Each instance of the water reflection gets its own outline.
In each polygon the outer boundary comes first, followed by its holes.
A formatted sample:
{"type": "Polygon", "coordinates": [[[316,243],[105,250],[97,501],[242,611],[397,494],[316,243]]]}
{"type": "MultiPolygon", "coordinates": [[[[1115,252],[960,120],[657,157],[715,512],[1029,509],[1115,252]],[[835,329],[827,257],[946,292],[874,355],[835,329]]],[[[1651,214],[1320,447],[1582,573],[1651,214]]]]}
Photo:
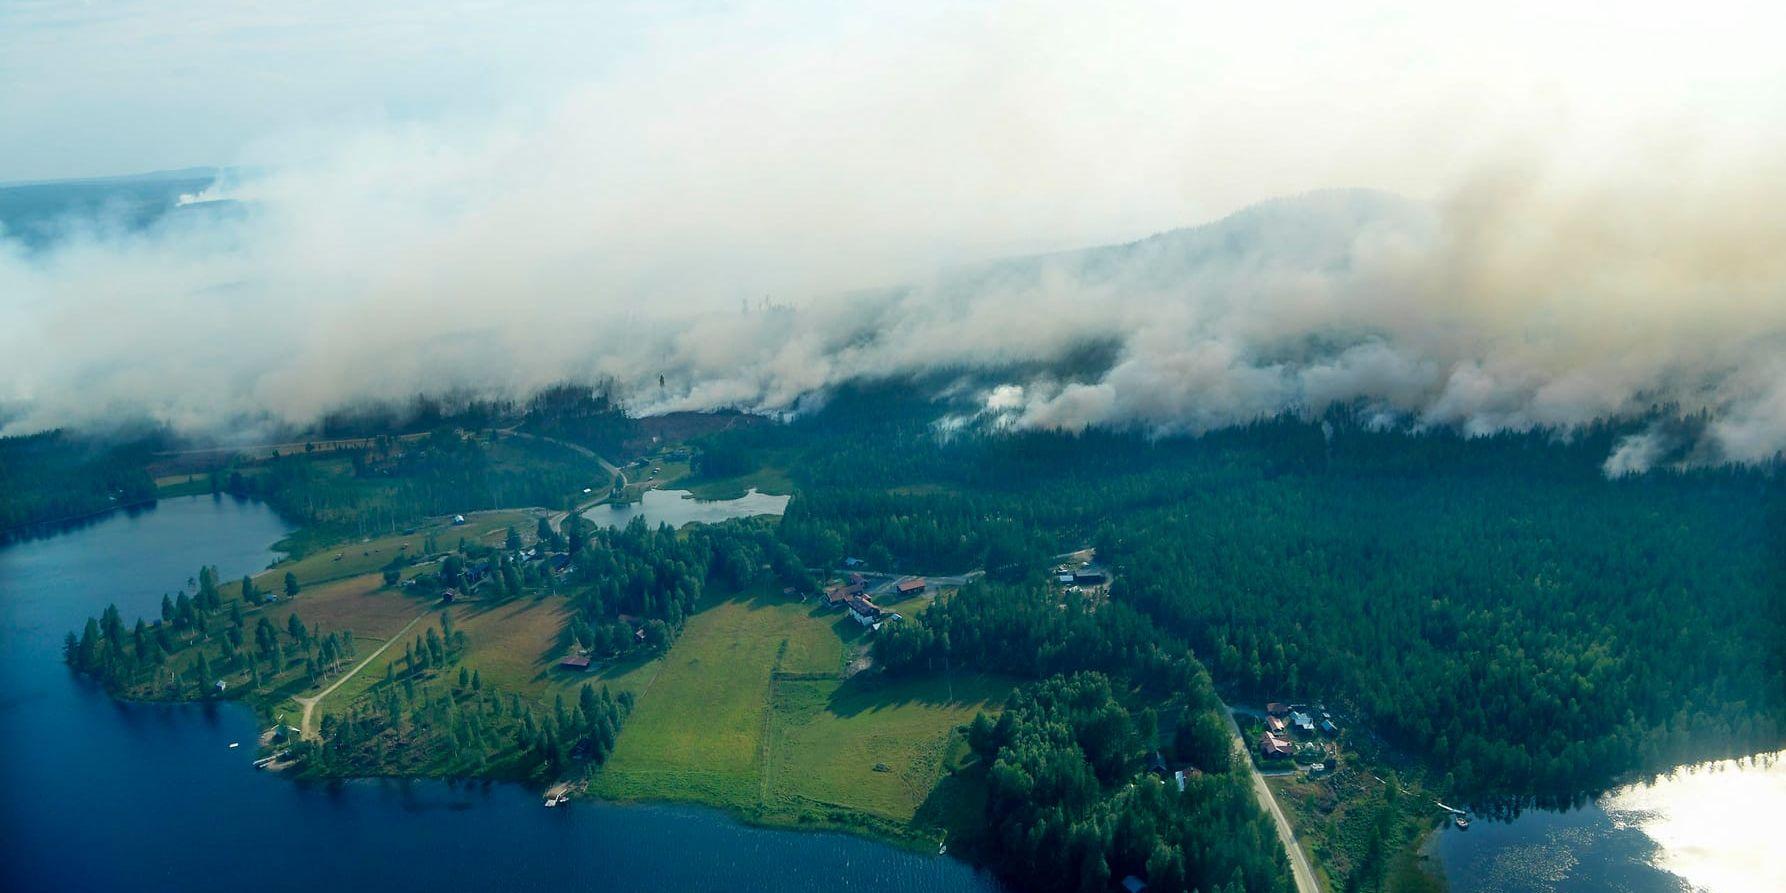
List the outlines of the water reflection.
{"type": "Polygon", "coordinates": [[[730,500],[698,500],[687,490],[651,490],[644,492],[641,502],[624,505],[598,505],[584,512],[583,517],[604,525],[624,527],[636,517],[643,517],[646,524],[653,527],[663,523],[678,528],[685,524],[695,522],[712,524],[730,519],[763,515],[782,515],[791,497],[761,493],[753,487],[744,496],[730,500]]]}
{"type": "Polygon", "coordinates": [[[1786,890],[1786,858],[1778,844],[1777,812],[1786,805],[1786,764],[1780,760],[1785,751],[1746,761],[1723,761],[1690,767],[1649,785],[1636,785],[1617,791],[1603,800],[1602,807],[1617,827],[1637,829],[1656,844],[1655,866],[1679,876],[1696,888],[1718,893],[1725,891],[1786,890]]]}
{"type": "Polygon", "coordinates": [[[1511,819],[1479,818],[1467,832],[1448,828],[1432,844],[1453,893],[1552,891],[1559,893],[1673,893],[1686,890],[1725,891],[1786,890],[1786,862],[1773,842],[1772,815],[1786,800],[1786,767],[1781,752],[1741,761],[1722,761],[1681,768],[1669,776],[1620,788],[1568,810],[1527,809],[1511,819]]]}

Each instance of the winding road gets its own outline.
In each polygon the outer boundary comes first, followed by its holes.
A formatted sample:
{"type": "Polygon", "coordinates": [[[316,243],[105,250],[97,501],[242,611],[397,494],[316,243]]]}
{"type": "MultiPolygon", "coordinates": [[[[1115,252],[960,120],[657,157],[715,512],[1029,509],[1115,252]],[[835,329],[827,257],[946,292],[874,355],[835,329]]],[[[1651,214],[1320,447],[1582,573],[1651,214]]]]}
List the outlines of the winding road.
{"type": "Polygon", "coordinates": [[[424,610],[358,664],[318,694],[310,697],[294,697],[294,701],[303,707],[299,728],[301,736],[305,738],[313,738],[317,735],[312,727],[314,709],[317,704],[398,641],[405,639],[410,630],[419,622],[428,616],[428,611],[424,610]]]}
{"type": "MultiPolygon", "coordinates": [[[[504,429],[504,433],[514,436],[550,443],[569,449],[594,461],[607,473],[612,477],[617,477],[622,488],[631,485],[624,470],[588,448],[574,443],[547,436],[523,432],[512,429],[504,429]]],[[[557,512],[549,518],[549,522],[555,527],[559,526],[568,515],[568,512],[557,512]]],[[[586,507],[579,505],[579,511],[586,507]]]]}

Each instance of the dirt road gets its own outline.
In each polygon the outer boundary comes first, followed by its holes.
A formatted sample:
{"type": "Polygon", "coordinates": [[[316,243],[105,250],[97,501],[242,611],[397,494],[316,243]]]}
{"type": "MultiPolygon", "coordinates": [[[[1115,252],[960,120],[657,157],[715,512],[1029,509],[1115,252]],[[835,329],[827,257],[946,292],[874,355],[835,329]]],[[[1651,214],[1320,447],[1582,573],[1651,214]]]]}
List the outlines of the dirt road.
{"type": "Polygon", "coordinates": [[[312,726],[314,711],[316,705],[394,644],[405,639],[410,630],[419,622],[428,616],[429,612],[425,611],[412,619],[409,623],[363,660],[317,695],[310,697],[295,697],[294,701],[304,707],[299,727],[301,735],[305,738],[315,738],[315,731],[312,726]]]}
{"type": "Polygon", "coordinates": [[[1254,790],[1261,807],[1272,817],[1290,864],[1298,893],[1320,893],[1321,889],[1306,854],[1297,842],[1291,825],[1259,770],[1252,760],[1250,752],[1230,709],[1224,704],[1221,708],[1233,734],[1235,758],[1243,762],[1251,774],[1254,790]]]}

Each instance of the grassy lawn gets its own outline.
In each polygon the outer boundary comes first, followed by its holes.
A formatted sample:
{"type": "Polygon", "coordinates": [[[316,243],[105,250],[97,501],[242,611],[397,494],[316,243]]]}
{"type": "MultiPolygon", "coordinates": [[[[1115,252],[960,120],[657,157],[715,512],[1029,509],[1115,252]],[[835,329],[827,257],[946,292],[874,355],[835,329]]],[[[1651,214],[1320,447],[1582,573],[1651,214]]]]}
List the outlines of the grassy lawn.
{"type": "Polygon", "coordinates": [[[843,808],[902,823],[910,821],[945,771],[966,755],[965,741],[953,729],[972,720],[976,712],[996,712],[1012,687],[1007,680],[974,676],[949,679],[934,677],[859,685],[860,676],[850,681],[777,680],[771,721],[770,798],[779,808],[843,808]]]}
{"type": "Polygon", "coordinates": [[[302,589],[296,598],[264,606],[261,610],[283,633],[291,613],[297,613],[304,624],[314,632],[320,629],[324,632],[352,629],[361,652],[368,650],[363,641],[381,641],[397,631],[429,605],[421,600],[404,595],[398,590],[385,588],[380,574],[368,574],[302,589]]]}
{"type": "Polygon", "coordinates": [[[500,546],[511,524],[530,542],[537,523],[538,512],[531,510],[504,510],[469,514],[466,524],[458,526],[442,523],[418,526],[413,534],[395,533],[315,548],[300,559],[279,562],[271,569],[255,577],[258,586],[278,592],[277,586],[287,571],[294,573],[302,584],[379,571],[402,551],[414,557],[420,554],[427,534],[434,533],[439,550],[450,551],[456,548],[461,538],[486,545],[500,546]]]}
{"type": "Polygon", "coordinates": [[[694,615],[624,729],[614,754],[594,785],[604,797],[694,800],[745,810],[761,803],[761,753],[771,672],[785,649],[791,661],[810,671],[826,666],[835,674],[841,661],[841,645],[833,636],[827,653],[814,654],[813,645],[824,640],[801,629],[812,622],[801,604],[757,599],[721,601],[694,615]]]}
{"type": "Polygon", "coordinates": [[[158,498],[170,498],[180,496],[209,494],[211,490],[211,483],[209,474],[176,474],[155,477],[158,498]]]}
{"type": "Polygon", "coordinates": [[[850,641],[862,637],[861,629],[834,613],[816,613],[809,605],[755,592],[747,596],[711,603],[688,620],[686,629],[641,697],[608,763],[592,782],[592,793],[607,798],[689,800],[725,807],[757,821],[866,829],[893,836],[932,838],[912,822],[949,766],[960,759],[964,746],[956,729],[981,709],[996,710],[1010,689],[1010,682],[988,678],[912,680],[881,684],[842,680],[841,669],[850,641]]]}
{"type": "Polygon", "coordinates": [[[706,500],[723,500],[741,498],[750,489],[754,488],[763,493],[778,495],[788,495],[793,493],[794,483],[784,468],[767,466],[744,475],[727,478],[712,479],[703,477],[690,477],[676,480],[676,487],[688,489],[696,498],[706,500]]]}

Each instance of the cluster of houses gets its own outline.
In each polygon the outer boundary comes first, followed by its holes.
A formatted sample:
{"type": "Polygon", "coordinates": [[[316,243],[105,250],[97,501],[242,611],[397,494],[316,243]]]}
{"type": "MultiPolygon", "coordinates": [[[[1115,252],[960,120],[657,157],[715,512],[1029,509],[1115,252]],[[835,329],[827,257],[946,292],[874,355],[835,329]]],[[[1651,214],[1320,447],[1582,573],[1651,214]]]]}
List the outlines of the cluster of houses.
{"type": "MultiPolygon", "coordinates": [[[[827,607],[846,609],[851,617],[863,626],[878,629],[881,623],[903,619],[898,613],[888,611],[875,604],[868,593],[869,587],[867,579],[861,572],[851,572],[846,581],[834,583],[826,587],[821,595],[822,604],[827,607]]],[[[923,577],[908,577],[894,583],[893,591],[899,598],[906,598],[922,594],[928,589],[928,583],[923,577]]]]}
{"type": "MultiPolygon", "coordinates": [[[[497,569],[497,563],[491,558],[482,558],[466,563],[461,573],[460,588],[448,588],[442,591],[441,597],[443,604],[450,604],[471,593],[484,583],[492,578],[497,569]]],[[[556,577],[562,578],[570,572],[572,565],[570,554],[563,552],[546,552],[537,544],[511,552],[511,559],[517,567],[536,561],[543,561],[548,571],[556,577]]],[[[462,521],[463,516],[455,516],[455,523],[462,521]]],[[[409,586],[413,581],[404,583],[409,586]]]]}
{"type": "Polygon", "coordinates": [[[1320,705],[1288,704],[1273,702],[1266,704],[1265,728],[1258,745],[1259,755],[1264,760],[1292,758],[1296,751],[1296,740],[1313,740],[1317,734],[1330,738],[1338,737],[1339,729],[1328,711],[1320,705]]]}

